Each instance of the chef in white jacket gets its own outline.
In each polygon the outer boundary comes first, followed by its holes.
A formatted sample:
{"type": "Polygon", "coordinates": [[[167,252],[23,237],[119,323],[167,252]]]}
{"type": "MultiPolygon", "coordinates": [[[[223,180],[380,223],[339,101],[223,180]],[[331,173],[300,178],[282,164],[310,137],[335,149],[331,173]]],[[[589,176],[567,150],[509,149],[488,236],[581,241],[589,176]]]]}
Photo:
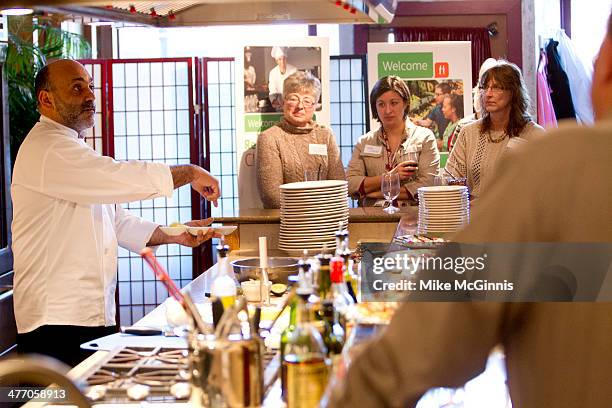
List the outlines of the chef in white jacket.
{"type": "MultiPolygon", "coordinates": [[[[36,94],[40,119],[27,136],[19,150],[15,164],[11,189],[13,205],[12,246],[14,257],[14,304],[18,335],[18,352],[51,355],[73,366],[87,356],[79,347],[81,343],[114,332],[115,318],[115,295],[118,245],[136,253],[146,246],[174,243],[194,247],[211,238],[212,234],[169,236],[160,231],[159,225],[137,217],[122,208],[122,203],[159,197],[170,197],[175,189],[188,183],[203,196],[215,204],[219,194],[219,182],[202,168],[192,165],[168,166],[164,164],[139,161],[118,162],[91,149],[80,136],[94,124],[95,100],[91,76],[80,63],[70,60],[59,60],[42,68],[36,79],[36,94]]],[[[202,226],[209,224],[208,220],[191,221],[191,225],[202,226]]]]}
{"type": "Polygon", "coordinates": [[[282,106],[282,97],[284,80],[289,76],[297,71],[296,67],[287,63],[287,51],[285,47],[273,46],[271,52],[271,56],[275,59],[277,66],[272,69],[269,73],[269,80],[268,84],[269,92],[269,98],[272,105],[275,109],[280,111],[282,106]]]}

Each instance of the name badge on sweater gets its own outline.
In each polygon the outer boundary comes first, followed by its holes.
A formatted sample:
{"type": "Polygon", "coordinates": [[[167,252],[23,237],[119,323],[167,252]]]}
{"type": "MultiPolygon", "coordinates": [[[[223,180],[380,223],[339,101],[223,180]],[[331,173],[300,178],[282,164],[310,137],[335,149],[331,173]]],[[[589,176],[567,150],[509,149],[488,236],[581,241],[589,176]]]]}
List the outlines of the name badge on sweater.
{"type": "Polygon", "coordinates": [[[379,155],[382,153],[382,146],[370,145],[365,145],[363,152],[364,154],[368,154],[379,155]]]}
{"type": "Polygon", "coordinates": [[[312,155],[318,155],[327,156],[327,145],[325,144],[309,144],[309,154],[312,155]]]}

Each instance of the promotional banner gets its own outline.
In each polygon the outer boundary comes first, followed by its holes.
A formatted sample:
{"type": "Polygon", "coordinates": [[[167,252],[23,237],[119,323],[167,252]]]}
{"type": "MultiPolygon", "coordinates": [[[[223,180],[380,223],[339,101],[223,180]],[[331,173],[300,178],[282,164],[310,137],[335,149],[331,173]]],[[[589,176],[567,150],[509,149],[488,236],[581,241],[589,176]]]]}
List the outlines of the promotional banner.
{"type": "Polygon", "coordinates": [[[3,41],[8,41],[8,25],[7,16],[0,14],[0,42],[3,41]]]}
{"type": "Polygon", "coordinates": [[[241,48],[240,54],[236,60],[236,107],[237,153],[239,161],[245,151],[252,147],[256,142],[258,134],[277,123],[282,116],[282,91],[284,79],[298,70],[308,71],[321,80],[322,89],[321,97],[315,109],[315,119],[318,123],[326,126],[330,125],[329,57],[328,38],[307,37],[299,39],[278,39],[262,42],[245,43],[241,48]]]}
{"type": "MultiPolygon", "coordinates": [[[[411,91],[410,112],[409,117],[417,125],[428,127],[436,136],[441,154],[440,167],[444,167],[448,156],[449,139],[457,122],[464,117],[472,114],[471,52],[468,40],[458,42],[420,42],[398,43],[368,43],[368,85],[370,93],[378,78],[393,75],[398,76],[405,81],[411,91]]],[[[375,127],[379,124],[371,117],[370,122],[375,127]]]]}

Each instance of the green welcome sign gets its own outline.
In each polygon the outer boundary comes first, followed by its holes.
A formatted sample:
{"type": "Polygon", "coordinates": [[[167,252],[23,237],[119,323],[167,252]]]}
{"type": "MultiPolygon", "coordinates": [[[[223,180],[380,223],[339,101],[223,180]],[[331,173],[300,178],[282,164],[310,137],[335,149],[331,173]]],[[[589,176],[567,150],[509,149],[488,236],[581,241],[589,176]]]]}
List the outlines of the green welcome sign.
{"type": "Polygon", "coordinates": [[[433,78],[433,52],[416,52],[412,53],[378,53],[378,71],[379,77],[390,75],[396,75],[403,79],[412,78],[433,78]]]}

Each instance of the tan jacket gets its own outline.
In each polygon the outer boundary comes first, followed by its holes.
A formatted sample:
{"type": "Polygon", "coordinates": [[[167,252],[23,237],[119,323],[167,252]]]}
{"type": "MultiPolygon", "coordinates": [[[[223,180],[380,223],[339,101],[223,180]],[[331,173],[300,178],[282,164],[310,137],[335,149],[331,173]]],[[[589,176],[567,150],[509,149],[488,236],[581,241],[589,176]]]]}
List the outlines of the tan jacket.
{"type": "MultiPolygon", "coordinates": [[[[413,179],[406,181],[405,185],[412,195],[416,197],[416,191],[419,187],[432,185],[439,166],[439,155],[434,134],[427,128],[417,126],[407,119],[406,128],[407,137],[396,153],[396,164],[406,160],[409,152],[419,152],[418,174],[413,179]]],[[[364,135],[360,138],[353,151],[352,157],[347,170],[348,189],[351,196],[358,197],[360,185],[366,176],[377,176],[385,173],[386,158],[381,129],[379,128],[364,135]],[[366,146],[370,146],[366,151],[366,146]]]]}

